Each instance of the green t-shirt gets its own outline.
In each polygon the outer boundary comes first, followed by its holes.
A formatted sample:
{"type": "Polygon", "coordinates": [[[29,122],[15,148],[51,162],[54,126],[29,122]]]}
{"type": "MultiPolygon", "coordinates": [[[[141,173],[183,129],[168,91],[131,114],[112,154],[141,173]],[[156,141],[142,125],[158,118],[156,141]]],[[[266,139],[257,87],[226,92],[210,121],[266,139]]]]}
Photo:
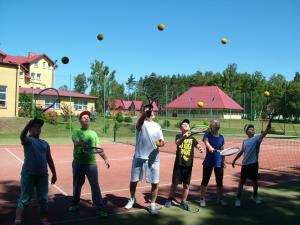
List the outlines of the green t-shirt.
{"type": "MultiPolygon", "coordinates": [[[[79,129],[75,129],[73,132],[72,137],[73,143],[75,143],[76,140],[81,140],[84,144],[85,145],[93,147],[100,143],[99,139],[95,131],[89,130],[82,130],[81,128],[79,129]]],[[[83,154],[82,151],[82,147],[76,146],[74,145],[74,151],[73,153],[74,161],[81,164],[96,164],[96,158],[95,154],[83,154]]]]}

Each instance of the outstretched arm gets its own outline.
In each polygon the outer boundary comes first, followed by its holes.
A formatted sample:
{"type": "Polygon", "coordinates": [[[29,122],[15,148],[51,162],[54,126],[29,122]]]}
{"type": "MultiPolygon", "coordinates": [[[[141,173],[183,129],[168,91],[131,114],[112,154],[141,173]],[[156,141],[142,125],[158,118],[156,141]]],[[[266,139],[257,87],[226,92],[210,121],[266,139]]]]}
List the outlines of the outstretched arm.
{"type": "Polygon", "coordinates": [[[271,128],[271,119],[270,119],[265,130],[264,131],[260,136],[261,138],[261,140],[266,136],[271,128]]]}
{"type": "Polygon", "coordinates": [[[26,141],[27,134],[32,123],[32,120],[30,120],[26,125],[22,131],[20,137],[22,145],[26,144],[25,143],[25,139],[26,141]]]}

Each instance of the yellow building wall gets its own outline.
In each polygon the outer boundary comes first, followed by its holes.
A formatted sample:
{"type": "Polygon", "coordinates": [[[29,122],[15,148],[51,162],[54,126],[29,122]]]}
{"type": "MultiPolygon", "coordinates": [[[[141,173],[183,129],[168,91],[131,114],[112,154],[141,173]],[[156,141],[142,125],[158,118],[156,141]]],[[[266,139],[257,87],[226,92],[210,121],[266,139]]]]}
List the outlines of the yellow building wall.
{"type": "Polygon", "coordinates": [[[6,106],[4,107],[0,107],[0,117],[16,117],[18,114],[18,98],[19,92],[17,76],[18,69],[17,66],[16,66],[1,64],[0,67],[0,85],[2,86],[6,86],[6,106]]]}
{"type": "Polygon", "coordinates": [[[42,89],[52,87],[54,80],[53,82],[53,77],[54,69],[51,62],[46,59],[48,58],[43,57],[38,60],[30,65],[30,75],[29,73],[30,77],[32,73],[35,73],[35,79],[31,79],[29,83],[25,81],[25,74],[21,75],[19,73],[19,84],[21,87],[30,88],[38,88],[42,89]],[[37,74],[40,74],[40,80],[37,75],[37,74]]]}

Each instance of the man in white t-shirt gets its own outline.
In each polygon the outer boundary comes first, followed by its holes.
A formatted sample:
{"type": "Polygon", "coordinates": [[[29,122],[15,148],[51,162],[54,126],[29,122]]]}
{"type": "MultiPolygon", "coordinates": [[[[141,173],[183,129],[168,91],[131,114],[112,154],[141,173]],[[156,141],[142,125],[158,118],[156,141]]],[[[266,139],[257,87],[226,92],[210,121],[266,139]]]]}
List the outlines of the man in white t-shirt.
{"type": "Polygon", "coordinates": [[[132,208],[136,200],[135,198],[135,194],[138,181],[142,181],[146,175],[146,182],[152,184],[151,191],[151,203],[149,207],[149,211],[153,216],[158,214],[155,204],[158,192],[160,167],[159,148],[165,145],[163,134],[161,128],[159,124],[153,121],[154,115],[151,105],[149,105],[144,108],[142,115],[137,122],[136,127],[136,143],[135,152],[132,163],[130,190],[131,197],[128,202],[125,208],[128,209],[132,208]]]}
{"type": "Polygon", "coordinates": [[[243,141],[242,148],[240,152],[235,158],[232,163],[232,167],[235,167],[235,162],[240,156],[244,154],[244,157],[242,163],[241,174],[239,183],[238,188],[235,204],[236,207],[240,207],[241,201],[240,202],[243,186],[248,178],[253,181],[253,199],[257,204],[261,204],[261,198],[259,198],[257,193],[258,189],[258,172],[259,164],[258,166],[260,147],[261,143],[263,139],[271,128],[271,119],[269,122],[265,130],[259,135],[254,136],[255,132],[254,125],[250,124],[246,125],[244,129],[248,137],[249,138],[243,141]]]}

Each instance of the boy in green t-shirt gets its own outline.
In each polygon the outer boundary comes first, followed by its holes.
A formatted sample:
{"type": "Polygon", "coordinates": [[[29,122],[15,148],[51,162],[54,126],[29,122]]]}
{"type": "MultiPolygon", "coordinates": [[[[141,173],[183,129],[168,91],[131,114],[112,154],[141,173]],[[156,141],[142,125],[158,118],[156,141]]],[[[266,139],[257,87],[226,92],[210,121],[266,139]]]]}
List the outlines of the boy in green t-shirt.
{"type": "MultiPolygon", "coordinates": [[[[90,121],[90,117],[91,113],[89,111],[85,111],[80,114],[79,120],[81,124],[81,128],[74,130],[72,135],[72,139],[74,144],[73,161],[72,165],[73,171],[73,194],[72,203],[70,207],[69,206],[69,211],[77,211],[79,208],[81,189],[85,181],[85,177],[86,175],[91,186],[93,203],[97,209],[97,215],[104,216],[108,216],[104,206],[98,180],[98,171],[96,162],[96,158],[95,154],[86,154],[82,153],[82,146],[101,147],[100,142],[98,137],[95,131],[89,130],[90,121]]],[[[104,161],[108,169],[110,166],[108,160],[104,152],[99,154],[104,160],[104,161]]]]}

